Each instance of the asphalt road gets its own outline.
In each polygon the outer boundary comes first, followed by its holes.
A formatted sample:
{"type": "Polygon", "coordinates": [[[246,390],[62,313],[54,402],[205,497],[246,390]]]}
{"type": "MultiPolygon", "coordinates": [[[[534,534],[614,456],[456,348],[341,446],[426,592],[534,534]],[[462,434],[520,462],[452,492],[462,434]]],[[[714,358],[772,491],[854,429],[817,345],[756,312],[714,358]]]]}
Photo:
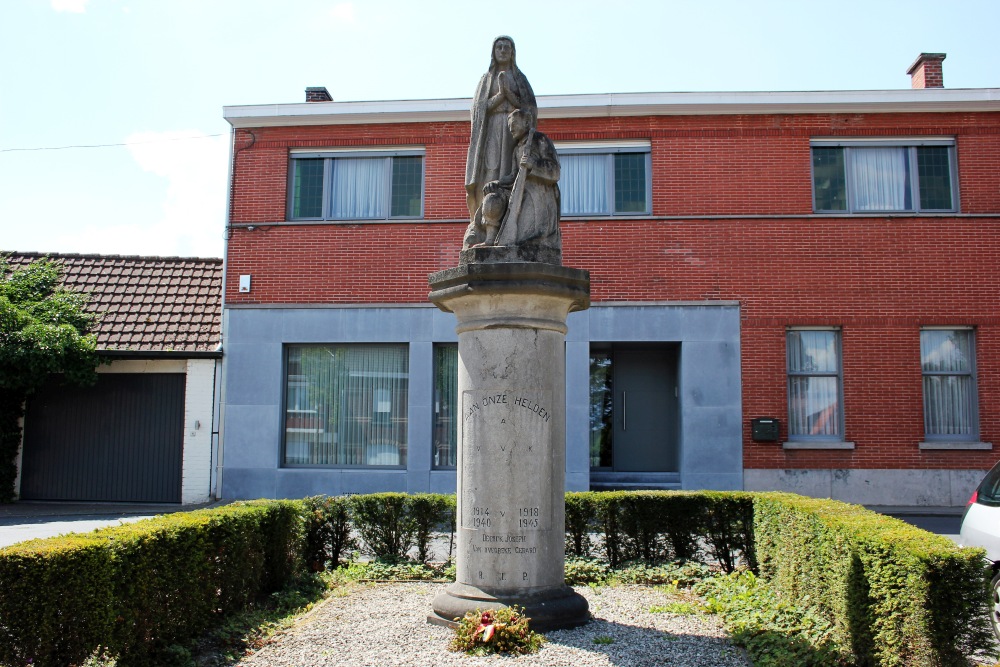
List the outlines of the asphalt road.
{"type": "Polygon", "coordinates": [[[98,503],[20,502],[0,506],[0,548],[31,539],[52,537],[72,533],[88,532],[103,527],[121,525],[163,514],[202,508],[209,505],[176,505],[98,503]]]}

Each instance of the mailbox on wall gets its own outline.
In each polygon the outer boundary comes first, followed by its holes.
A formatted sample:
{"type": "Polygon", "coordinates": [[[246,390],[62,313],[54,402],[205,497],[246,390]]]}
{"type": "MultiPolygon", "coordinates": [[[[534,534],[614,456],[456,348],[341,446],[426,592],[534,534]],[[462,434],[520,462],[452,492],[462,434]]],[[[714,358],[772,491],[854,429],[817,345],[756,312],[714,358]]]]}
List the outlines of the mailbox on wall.
{"type": "Polygon", "coordinates": [[[755,418],[751,420],[751,432],[752,440],[762,442],[773,442],[779,440],[780,420],[773,418],[755,418]]]}

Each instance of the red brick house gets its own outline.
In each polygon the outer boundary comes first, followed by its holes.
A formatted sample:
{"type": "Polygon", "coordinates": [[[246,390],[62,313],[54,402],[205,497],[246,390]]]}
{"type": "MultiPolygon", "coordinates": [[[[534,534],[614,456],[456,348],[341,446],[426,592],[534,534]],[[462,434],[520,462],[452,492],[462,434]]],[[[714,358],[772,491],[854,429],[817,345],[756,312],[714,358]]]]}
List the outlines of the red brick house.
{"type": "MultiPolygon", "coordinates": [[[[1000,89],[943,89],[940,54],[923,54],[911,68],[913,90],[862,91],[608,94],[538,97],[538,127],[554,141],[562,163],[563,263],[592,273],[592,309],[571,315],[567,344],[567,487],[782,489],[876,505],[961,505],[997,455],[992,445],[1000,435],[1000,128],[1000,89]]],[[[469,99],[333,103],[324,89],[309,89],[307,103],[227,107],[224,115],[234,129],[225,287],[225,381],[221,496],[229,498],[391,490],[446,491],[454,489],[454,322],[427,303],[427,275],[456,264],[468,215],[463,186],[469,135],[469,99]]]]}

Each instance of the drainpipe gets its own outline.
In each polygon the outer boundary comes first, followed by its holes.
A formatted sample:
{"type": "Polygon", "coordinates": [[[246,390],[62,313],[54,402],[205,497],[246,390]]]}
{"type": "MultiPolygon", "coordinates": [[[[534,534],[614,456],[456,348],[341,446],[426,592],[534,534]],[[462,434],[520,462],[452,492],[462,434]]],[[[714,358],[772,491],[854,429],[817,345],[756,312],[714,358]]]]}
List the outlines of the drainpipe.
{"type": "Polygon", "coordinates": [[[226,295],[225,289],[228,264],[228,244],[231,228],[231,223],[235,152],[235,127],[230,128],[230,151],[227,178],[227,191],[225,211],[225,221],[223,263],[222,268],[223,282],[220,303],[220,341],[218,349],[223,352],[222,358],[216,361],[215,376],[215,389],[212,436],[214,441],[213,462],[211,477],[212,497],[220,500],[223,480],[224,446],[224,407],[226,398],[225,345],[227,327],[225,303],[226,295]]]}

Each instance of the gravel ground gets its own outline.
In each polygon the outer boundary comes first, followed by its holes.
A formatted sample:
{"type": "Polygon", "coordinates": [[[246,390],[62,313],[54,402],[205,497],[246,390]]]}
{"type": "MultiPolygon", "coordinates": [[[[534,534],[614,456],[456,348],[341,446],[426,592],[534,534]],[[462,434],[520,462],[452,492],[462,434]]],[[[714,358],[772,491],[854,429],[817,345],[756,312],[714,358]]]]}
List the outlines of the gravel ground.
{"type": "Polygon", "coordinates": [[[444,584],[400,583],[367,585],[345,597],[331,597],[291,629],[275,637],[274,641],[238,664],[248,667],[304,667],[333,664],[342,667],[435,666],[460,665],[464,667],[502,665],[595,667],[599,666],[644,667],[671,665],[679,667],[751,667],[748,657],[730,643],[718,620],[714,616],[650,613],[651,606],[667,604],[672,598],[666,593],[649,587],[630,586],[576,589],[587,598],[594,620],[579,628],[549,632],[540,653],[516,657],[472,657],[446,650],[453,631],[426,623],[434,596],[444,588],[444,584]],[[597,637],[611,637],[612,643],[594,643],[597,637]]]}

